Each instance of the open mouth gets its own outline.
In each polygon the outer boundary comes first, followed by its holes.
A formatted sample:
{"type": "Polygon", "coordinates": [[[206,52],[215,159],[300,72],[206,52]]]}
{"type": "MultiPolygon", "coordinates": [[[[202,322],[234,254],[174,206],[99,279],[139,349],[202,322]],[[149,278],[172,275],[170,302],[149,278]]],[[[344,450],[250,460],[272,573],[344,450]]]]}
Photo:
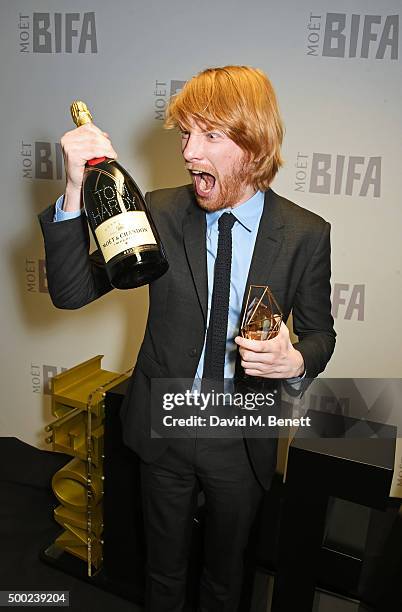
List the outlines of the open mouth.
{"type": "Polygon", "coordinates": [[[215,185],[216,180],[214,176],[207,172],[200,170],[193,170],[189,170],[189,171],[193,179],[194,184],[197,195],[201,197],[208,197],[212,191],[215,185]]]}

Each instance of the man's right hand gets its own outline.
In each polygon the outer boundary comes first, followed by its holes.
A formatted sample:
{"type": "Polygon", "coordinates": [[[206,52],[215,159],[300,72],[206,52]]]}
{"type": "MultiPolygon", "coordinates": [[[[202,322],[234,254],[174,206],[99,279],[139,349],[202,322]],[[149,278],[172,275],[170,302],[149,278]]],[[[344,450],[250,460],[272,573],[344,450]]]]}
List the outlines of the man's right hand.
{"type": "Polygon", "coordinates": [[[109,137],[107,133],[102,131],[92,123],[88,123],[84,125],[67,132],[61,137],[61,145],[63,153],[66,178],[66,187],[63,208],[66,212],[78,211],[81,207],[81,194],[84,171],[86,162],[92,159],[102,157],[106,157],[115,159],[117,155],[112,145],[109,137]]]}

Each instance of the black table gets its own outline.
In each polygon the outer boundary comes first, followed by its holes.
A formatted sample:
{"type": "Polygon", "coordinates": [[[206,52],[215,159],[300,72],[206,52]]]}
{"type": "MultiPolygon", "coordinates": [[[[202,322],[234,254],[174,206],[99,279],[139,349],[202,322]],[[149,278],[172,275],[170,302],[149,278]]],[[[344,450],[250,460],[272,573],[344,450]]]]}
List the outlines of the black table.
{"type": "Polygon", "coordinates": [[[333,568],[347,567],[347,559],[334,551],[323,551],[323,542],[328,503],[331,497],[340,498],[385,511],[389,500],[389,494],[393,473],[397,427],[367,422],[338,414],[309,410],[306,415],[311,418],[311,427],[307,430],[300,428],[290,446],[289,451],[284,502],[281,518],[278,567],[274,590],[272,612],[288,612],[293,609],[302,612],[311,612],[319,566],[325,553],[328,561],[332,554],[333,568]]]}

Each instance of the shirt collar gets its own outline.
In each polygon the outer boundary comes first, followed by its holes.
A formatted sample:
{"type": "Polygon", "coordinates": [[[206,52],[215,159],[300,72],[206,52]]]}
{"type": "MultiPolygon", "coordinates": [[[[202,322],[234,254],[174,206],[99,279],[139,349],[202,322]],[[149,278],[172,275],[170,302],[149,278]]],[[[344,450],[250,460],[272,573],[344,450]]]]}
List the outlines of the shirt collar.
{"type": "Polygon", "coordinates": [[[209,230],[218,220],[223,213],[226,212],[232,213],[243,227],[250,232],[257,228],[262,214],[264,203],[264,193],[258,190],[249,200],[234,208],[230,208],[230,207],[213,212],[207,212],[206,215],[207,226],[209,230]]]}

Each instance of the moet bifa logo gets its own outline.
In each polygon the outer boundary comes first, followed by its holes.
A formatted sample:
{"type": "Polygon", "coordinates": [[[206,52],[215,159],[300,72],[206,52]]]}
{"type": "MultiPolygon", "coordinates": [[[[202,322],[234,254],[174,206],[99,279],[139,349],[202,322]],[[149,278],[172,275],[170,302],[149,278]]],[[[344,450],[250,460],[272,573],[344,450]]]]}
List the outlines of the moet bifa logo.
{"type": "Polygon", "coordinates": [[[29,12],[23,13],[19,12],[17,23],[19,48],[20,53],[44,53],[48,54],[75,53],[98,53],[95,12],[68,13],[54,12],[29,12]]]}
{"type": "Polygon", "coordinates": [[[23,140],[21,143],[20,157],[21,155],[21,168],[22,178],[29,179],[61,180],[64,178],[63,171],[63,158],[61,146],[59,142],[53,143],[43,141],[27,142],[23,140]]]}
{"type": "Polygon", "coordinates": [[[170,98],[170,97],[179,93],[187,81],[177,80],[163,81],[157,80],[155,81],[154,98],[154,116],[155,120],[164,121],[165,111],[170,98]]]}
{"type": "Polygon", "coordinates": [[[341,195],[379,198],[381,194],[381,184],[382,156],[349,155],[315,152],[311,154],[298,152],[295,164],[295,185],[294,190],[298,192],[306,192],[324,195],[341,195]]]}
{"type": "Polygon", "coordinates": [[[398,60],[399,52],[399,14],[385,15],[331,13],[326,14],[310,13],[307,25],[306,55],[339,58],[354,58],[384,60],[398,60]]]}
{"type": "Polygon", "coordinates": [[[25,258],[25,280],[27,292],[34,293],[48,293],[48,289],[45,259],[25,258]]]}
{"type": "Polygon", "coordinates": [[[62,372],[66,371],[67,368],[51,365],[40,365],[31,363],[30,368],[30,373],[33,393],[42,393],[45,395],[51,395],[51,379],[58,374],[62,372]]]}
{"type": "Polygon", "coordinates": [[[364,321],[365,317],[365,284],[334,283],[332,291],[331,301],[332,303],[332,314],[334,319],[338,319],[364,321]]]}

